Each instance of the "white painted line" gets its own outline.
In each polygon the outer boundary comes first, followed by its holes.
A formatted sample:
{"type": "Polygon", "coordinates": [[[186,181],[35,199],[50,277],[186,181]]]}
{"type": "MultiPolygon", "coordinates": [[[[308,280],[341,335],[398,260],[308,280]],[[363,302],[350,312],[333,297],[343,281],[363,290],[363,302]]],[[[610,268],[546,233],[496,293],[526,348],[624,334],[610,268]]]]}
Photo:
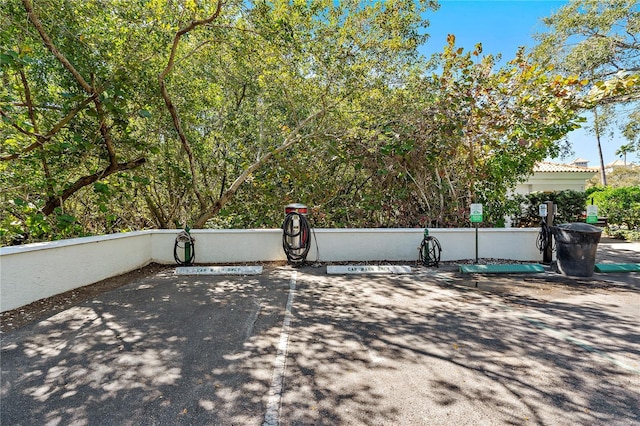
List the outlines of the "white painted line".
{"type": "Polygon", "coordinates": [[[297,271],[293,271],[290,281],[290,286],[280,339],[278,344],[271,384],[268,394],[268,398],[263,426],[275,426],[279,425],[279,414],[281,403],[285,373],[287,353],[288,349],[289,332],[292,315],[292,306],[296,287],[297,271]]]}
{"type": "Polygon", "coordinates": [[[176,267],[175,274],[178,275],[260,275],[263,271],[263,266],[183,266],[181,267],[176,267]]]}
{"type": "Polygon", "coordinates": [[[327,274],[407,274],[412,273],[412,268],[407,265],[327,265],[327,274]]]}

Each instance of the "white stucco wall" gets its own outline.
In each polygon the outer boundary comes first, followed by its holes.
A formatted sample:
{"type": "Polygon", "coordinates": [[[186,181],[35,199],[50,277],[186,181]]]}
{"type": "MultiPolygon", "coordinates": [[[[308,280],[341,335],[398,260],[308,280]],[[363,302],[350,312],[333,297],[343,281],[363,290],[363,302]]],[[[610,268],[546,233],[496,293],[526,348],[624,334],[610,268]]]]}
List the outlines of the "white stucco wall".
{"type": "MultiPolygon", "coordinates": [[[[397,229],[319,229],[314,232],[318,241],[319,257],[320,261],[328,262],[347,261],[414,261],[418,259],[418,249],[423,237],[423,229],[397,229]]],[[[538,259],[538,253],[535,245],[538,229],[478,229],[478,257],[485,257],[529,261],[538,259]]],[[[475,258],[475,229],[431,229],[430,234],[438,239],[442,246],[441,261],[450,261],[475,258]]],[[[316,246],[313,242],[307,259],[316,260],[316,246]]]]}
{"type": "MultiPolygon", "coordinates": [[[[195,240],[196,254],[195,263],[231,263],[287,260],[282,247],[282,231],[278,229],[248,229],[246,230],[191,230],[190,234],[195,240]]],[[[173,254],[175,238],[181,230],[155,230],[152,237],[151,262],[171,264],[175,263],[173,254]]]]}
{"type": "MultiPolygon", "coordinates": [[[[153,230],[0,248],[0,311],[10,310],[33,302],[127,272],[152,262],[174,264],[173,249],[175,237],[181,230],[153,230]]],[[[398,261],[415,262],[418,258],[418,248],[422,240],[423,229],[315,229],[308,261],[336,262],[341,261],[398,261]]],[[[194,230],[190,232],[196,241],[196,264],[219,264],[264,261],[286,261],[282,245],[282,231],[278,229],[259,230],[194,230]]],[[[478,233],[478,256],[482,258],[495,258],[530,261],[540,260],[541,256],[535,247],[537,228],[524,229],[480,229],[478,233]]],[[[442,261],[473,259],[475,255],[475,229],[432,229],[429,234],[437,237],[442,246],[442,261]]]]}
{"type": "Polygon", "coordinates": [[[537,172],[525,182],[516,186],[514,193],[525,195],[534,192],[545,192],[569,190],[585,191],[586,181],[595,175],[595,172],[537,172]]]}
{"type": "MultiPolygon", "coordinates": [[[[312,262],[317,259],[322,262],[363,261],[415,261],[418,257],[418,248],[423,238],[423,229],[377,228],[373,229],[314,229],[312,235],[313,239],[307,259],[312,262]]],[[[264,261],[282,261],[287,259],[282,248],[282,231],[278,229],[252,229],[248,230],[191,230],[196,243],[196,263],[234,263],[264,261]]],[[[538,229],[479,229],[478,245],[479,257],[486,257],[530,261],[539,258],[535,245],[538,229]]],[[[475,258],[475,230],[471,228],[463,229],[431,229],[430,234],[438,239],[443,247],[442,260],[446,261],[475,258]]],[[[181,230],[159,230],[152,233],[152,262],[174,264],[173,252],[174,239],[181,230]]]]}
{"type": "Polygon", "coordinates": [[[150,259],[150,246],[152,231],[143,231],[120,234],[73,239],[0,248],[0,311],[10,310],[50,296],[58,294],[136,269],[149,263],[150,259]]]}

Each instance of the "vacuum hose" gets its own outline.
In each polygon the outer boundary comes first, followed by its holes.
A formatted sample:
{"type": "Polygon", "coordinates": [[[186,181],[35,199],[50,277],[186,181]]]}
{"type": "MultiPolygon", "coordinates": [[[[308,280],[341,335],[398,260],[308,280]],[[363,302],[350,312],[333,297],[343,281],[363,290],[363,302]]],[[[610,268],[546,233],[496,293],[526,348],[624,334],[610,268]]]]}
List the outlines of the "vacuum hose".
{"type": "Polygon", "coordinates": [[[435,237],[428,235],[428,231],[426,231],[419,249],[419,260],[424,266],[433,267],[438,267],[441,256],[442,249],[439,241],[435,237]]]}
{"type": "Polygon", "coordinates": [[[174,247],[174,258],[177,264],[185,266],[190,266],[195,258],[195,241],[193,237],[185,230],[184,230],[178,234],[175,240],[174,247]],[[179,254],[179,248],[184,254],[184,259],[180,259],[179,254]]]}
{"type": "MultiPolygon", "coordinates": [[[[542,254],[552,242],[551,231],[549,227],[546,222],[547,221],[541,220],[541,228],[536,241],[536,246],[542,254]]],[[[552,251],[556,248],[552,247],[552,251]]]]}
{"type": "Polygon", "coordinates": [[[310,248],[310,226],[305,216],[297,212],[291,212],[286,215],[282,226],[283,234],[283,248],[290,264],[297,264],[305,262],[310,248]]]}

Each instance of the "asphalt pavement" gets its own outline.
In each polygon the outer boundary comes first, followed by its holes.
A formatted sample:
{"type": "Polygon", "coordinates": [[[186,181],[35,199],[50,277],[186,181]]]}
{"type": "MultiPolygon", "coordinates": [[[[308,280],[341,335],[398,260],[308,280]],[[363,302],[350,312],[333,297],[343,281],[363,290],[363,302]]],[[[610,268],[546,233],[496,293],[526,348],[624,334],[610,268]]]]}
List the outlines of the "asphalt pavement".
{"type": "MultiPolygon", "coordinates": [[[[257,276],[175,276],[173,267],[135,281],[43,320],[2,335],[1,353],[0,424],[13,425],[504,425],[640,425],[640,278],[638,273],[597,274],[589,278],[562,277],[552,271],[528,275],[462,275],[449,265],[438,268],[414,267],[413,273],[404,275],[327,275],[325,267],[268,266],[257,276]]],[[[603,240],[597,261],[636,260],[635,246],[609,247],[603,240]]]]}

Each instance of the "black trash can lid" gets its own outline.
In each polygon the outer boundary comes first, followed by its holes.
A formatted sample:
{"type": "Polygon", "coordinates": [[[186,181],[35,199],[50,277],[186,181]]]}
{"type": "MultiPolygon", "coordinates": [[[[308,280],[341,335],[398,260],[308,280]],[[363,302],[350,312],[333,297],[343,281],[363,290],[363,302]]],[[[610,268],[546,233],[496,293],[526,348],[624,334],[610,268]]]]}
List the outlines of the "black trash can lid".
{"type": "Polygon", "coordinates": [[[556,225],[556,227],[563,231],[571,231],[581,233],[595,233],[599,234],[602,232],[601,228],[594,226],[590,224],[579,222],[574,223],[568,223],[556,225]]]}

